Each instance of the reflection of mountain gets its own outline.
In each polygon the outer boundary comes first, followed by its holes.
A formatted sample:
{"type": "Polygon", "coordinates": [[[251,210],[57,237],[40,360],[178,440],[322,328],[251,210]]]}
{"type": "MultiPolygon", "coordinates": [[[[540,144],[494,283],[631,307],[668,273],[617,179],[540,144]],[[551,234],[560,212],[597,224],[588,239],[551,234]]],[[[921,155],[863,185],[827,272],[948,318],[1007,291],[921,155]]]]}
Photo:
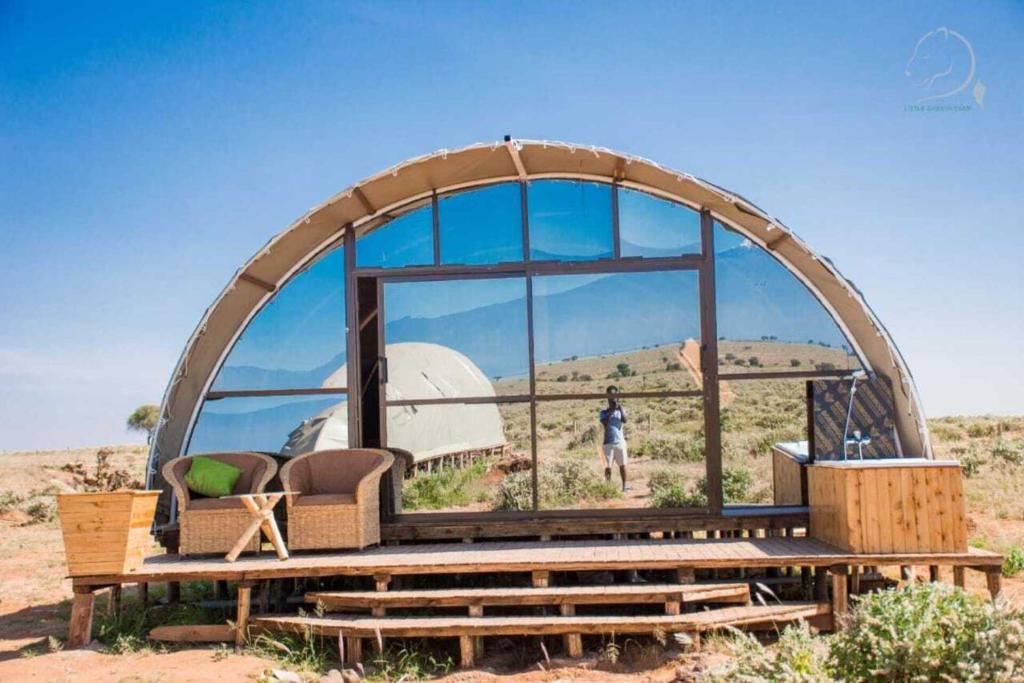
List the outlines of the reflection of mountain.
{"type": "MultiPolygon", "coordinates": [[[[614,274],[595,280],[589,275],[581,287],[544,296],[542,278],[535,278],[535,356],[538,362],[556,361],[573,356],[587,356],[620,352],[699,337],[699,307],[696,271],[685,273],[614,274]]],[[[838,345],[845,341],[825,311],[798,280],[759,248],[736,247],[716,255],[719,336],[729,339],[756,339],[772,335],[780,341],[805,342],[812,340],[838,345]]],[[[428,341],[454,348],[472,359],[489,377],[525,375],[527,371],[526,312],[524,300],[519,299],[434,318],[407,317],[390,322],[386,327],[387,342],[428,341]]],[[[217,385],[238,389],[256,387],[317,387],[346,360],[343,352],[320,367],[307,371],[266,370],[252,367],[225,368],[217,385]]]]}
{"type": "MultiPolygon", "coordinates": [[[[613,274],[573,289],[544,296],[541,278],[534,279],[535,355],[537,362],[558,361],[569,357],[615,353],[699,337],[699,305],[696,273],[673,273],[613,274]]],[[[720,253],[716,262],[719,336],[731,339],[759,339],[765,335],[792,342],[822,341],[836,345],[844,342],[837,328],[808,290],[776,261],[758,249],[739,247],[720,253]]],[[[518,300],[435,318],[405,318],[391,322],[386,331],[389,341],[428,340],[455,348],[471,358],[491,377],[526,374],[526,329],[524,301],[518,300]]]]}
{"type": "MultiPolygon", "coordinates": [[[[252,366],[225,366],[218,376],[215,388],[222,388],[234,390],[246,389],[283,388],[311,388],[320,387],[326,378],[345,363],[347,353],[343,351],[319,367],[309,370],[298,370],[268,369],[252,366]]],[[[344,346],[344,340],[339,340],[339,346],[344,346]]]]}
{"type": "MultiPolygon", "coordinates": [[[[244,449],[277,453],[287,440],[289,433],[306,419],[345,400],[336,396],[323,399],[302,400],[288,402],[264,409],[237,413],[217,412],[217,402],[207,403],[196,426],[188,448],[189,453],[205,453],[244,449]]],[[[251,405],[264,405],[281,399],[254,399],[251,405]]]]}

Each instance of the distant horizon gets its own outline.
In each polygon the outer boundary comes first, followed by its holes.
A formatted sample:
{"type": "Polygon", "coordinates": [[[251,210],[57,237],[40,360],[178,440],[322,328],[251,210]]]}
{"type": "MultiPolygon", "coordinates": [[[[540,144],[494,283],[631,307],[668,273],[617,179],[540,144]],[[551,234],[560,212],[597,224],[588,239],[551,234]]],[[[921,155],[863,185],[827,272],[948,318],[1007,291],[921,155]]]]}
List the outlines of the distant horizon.
{"type": "Polygon", "coordinates": [[[183,348],[204,313],[241,265],[307,210],[363,178],[428,152],[512,137],[560,140],[621,150],[740,193],[783,222],[855,284],[898,346],[915,380],[926,416],[1024,415],[1024,268],[1024,50],[1024,4],[936,2],[838,4],[809,13],[801,6],[726,2],[694,8],[667,4],[519,4],[512,22],[505,4],[338,3],[107,4],[102,12],[78,3],[41,4],[14,0],[0,9],[0,213],[0,268],[6,275],[0,305],[0,452],[64,450],[75,444],[125,444],[144,440],[124,430],[127,417],[139,404],[159,403],[183,348]],[[927,95],[905,71],[919,39],[944,26],[969,39],[984,88],[968,89],[932,109],[918,102],[927,95]]]}

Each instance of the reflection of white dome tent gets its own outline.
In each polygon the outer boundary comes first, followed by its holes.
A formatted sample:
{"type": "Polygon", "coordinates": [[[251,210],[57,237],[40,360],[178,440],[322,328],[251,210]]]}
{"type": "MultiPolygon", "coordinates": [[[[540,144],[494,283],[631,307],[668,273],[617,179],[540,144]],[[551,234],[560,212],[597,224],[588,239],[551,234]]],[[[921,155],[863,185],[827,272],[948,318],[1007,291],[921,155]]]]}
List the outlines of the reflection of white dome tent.
{"type": "MultiPolygon", "coordinates": [[[[504,448],[505,442],[501,417],[495,404],[449,404],[439,405],[395,406],[387,408],[388,445],[410,451],[416,464],[447,455],[504,448]]],[[[387,400],[397,400],[495,396],[491,382],[468,357],[448,347],[428,343],[408,342],[387,345],[385,353],[388,360],[387,400]]],[[[289,457],[312,451],[348,447],[348,402],[341,402],[306,420],[290,434],[280,454],[289,457]]],[[[344,387],[347,376],[347,366],[341,366],[323,382],[323,388],[344,387]]]]}

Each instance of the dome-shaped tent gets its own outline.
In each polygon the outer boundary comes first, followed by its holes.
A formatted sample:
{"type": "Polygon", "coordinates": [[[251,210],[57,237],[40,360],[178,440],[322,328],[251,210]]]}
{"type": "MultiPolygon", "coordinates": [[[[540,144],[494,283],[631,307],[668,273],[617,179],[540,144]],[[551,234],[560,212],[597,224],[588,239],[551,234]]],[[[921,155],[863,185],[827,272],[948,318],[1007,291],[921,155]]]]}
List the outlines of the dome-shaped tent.
{"type": "MultiPolygon", "coordinates": [[[[454,407],[426,404],[389,407],[387,421],[389,444],[411,452],[416,463],[451,454],[500,448],[505,445],[501,417],[495,404],[458,404],[454,407]]],[[[386,399],[396,401],[412,397],[423,399],[495,396],[494,388],[482,371],[466,356],[450,348],[436,344],[406,342],[386,345],[386,355],[391,369],[386,387],[386,399]]],[[[290,458],[311,451],[348,447],[348,403],[343,401],[307,419],[292,432],[280,454],[290,458]]],[[[345,386],[347,374],[346,364],[330,375],[323,383],[324,388],[345,386]]]]}

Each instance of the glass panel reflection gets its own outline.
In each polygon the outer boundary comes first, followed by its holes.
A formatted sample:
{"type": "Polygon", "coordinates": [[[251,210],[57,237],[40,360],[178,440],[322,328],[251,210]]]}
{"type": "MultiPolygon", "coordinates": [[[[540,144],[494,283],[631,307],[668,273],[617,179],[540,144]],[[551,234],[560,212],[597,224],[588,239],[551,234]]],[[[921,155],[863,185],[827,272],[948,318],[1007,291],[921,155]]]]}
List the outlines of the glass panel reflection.
{"type": "Polygon", "coordinates": [[[526,392],[529,368],[526,311],[526,286],[524,277],[483,279],[384,283],[386,356],[388,360],[387,396],[390,400],[504,395],[526,392]]]}
{"type": "Polygon", "coordinates": [[[532,181],[528,185],[528,203],[530,246],[530,259],[535,260],[575,261],[613,258],[613,243],[610,186],[598,183],[563,180],[532,181]]]}
{"type": "Polygon", "coordinates": [[[701,254],[700,213],[678,203],[662,199],[640,191],[618,188],[620,251],[622,257],[671,257],[687,254],[701,254]]]}
{"type": "MultiPolygon", "coordinates": [[[[287,282],[249,323],[227,357],[212,387],[216,390],[234,390],[320,388],[346,361],[344,256],[342,248],[335,248],[287,282]]],[[[344,386],[344,379],[332,386],[344,386]]]]}
{"type": "Polygon", "coordinates": [[[427,205],[398,217],[391,221],[370,231],[359,238],[356,249],[356,267],[371,267],[394,268],[398,267],[433,264],[433,215],[431,206],[427,205]]]}
{"type": "Polygon", "coordinates": [[[606,400],[562,400],[538,402],[537,417],[539,504],[540,509],[702,508],[706,505],[704,448],[701,400],[697,398],[620,399],[618,407],[626,413],[619,443],[610,443],[606,455],[606,430],[601,421],[601,411],[609,409],[606,400]],[[625,462],[627,489],[623,491],[620,465],[625,462]]]}
{"type": "Polygon", "coordinates": [[[441,197],[438,202],[441,262],[445,264],[489,264],[523,260],[521,202],[519,183],[504,183],[498,185],[441,197]]]}
{"type": "Polygon", "coordinates": [[[293,456],[313,451],[348,447],[348,435],[347,398],[343,395],[333,396],[235,397],[204,402],[188,446],[188,453],[231,451],[256,451],[293,456]]]}
{"type": "Polygon", "coordinates": [[[603,392],[608,385],[616,385],[622,391],[694,390],[699,386],[699,310],[698,277],[696,271],[661,271],[617,274],[537,276],[533,280],[534,339],[538,394],[550,394],[603,392]]]}
{"type": "Polygon", "coordinates": [[[529,405],[523,404],[465,404],[392,406],[387,408],[387,439],[389,448],[400,448],[411,453],[415,466],[408,474],[403,487],[401,507],[404,512],[443,511],[477,511],[529,509],[532,505],[531,461],[529,439],[529,405]]]}
{"type": "Polygon", "coordinates": [[[715,229],[717,321],[720,340],[718,345],[720,373],[855,369],[862,366],[844,335],[825,308],[793,274],[769,254],[739,234],[725,228],[716,222],[715,229]]]}
{"type": "Polygon", "coordinates": [[[793,443],[793,447],[806,451],[807,427],[806,387],[804,380],[794,379],[724,381],[720,383],[723,467],[723,494],[725,504],[760,504],[773,502],[772,446],[779,443],[793,443]]]}

